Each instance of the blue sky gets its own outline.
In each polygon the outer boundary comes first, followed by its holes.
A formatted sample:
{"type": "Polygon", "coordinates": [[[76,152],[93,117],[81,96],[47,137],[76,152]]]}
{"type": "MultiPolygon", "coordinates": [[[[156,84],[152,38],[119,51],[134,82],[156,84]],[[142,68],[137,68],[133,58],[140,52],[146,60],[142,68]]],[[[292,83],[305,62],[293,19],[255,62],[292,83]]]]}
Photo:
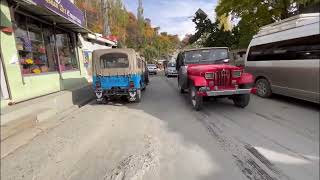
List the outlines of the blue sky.
{"type": "MultiPolygon", "coordinates": [[[[173,34],[177,34],[181,38],[183,38],[185,34],[190,33],[194,33],[195,29],[195,25],[192,21],[192,17],[199,7],[206,12],[209,16],[209,17],[213,19],[215,15],[214,13],[214,9],[217,3],[217,0],[143,0],[144,12],[144,18],[150,18],[154,27],[158,26],[162,29],[159,31],[164,31],[173,34]]],[[[137,13],[138,0],[124,0],[125,5],[127,9],[135,14],[137,13]]]]}

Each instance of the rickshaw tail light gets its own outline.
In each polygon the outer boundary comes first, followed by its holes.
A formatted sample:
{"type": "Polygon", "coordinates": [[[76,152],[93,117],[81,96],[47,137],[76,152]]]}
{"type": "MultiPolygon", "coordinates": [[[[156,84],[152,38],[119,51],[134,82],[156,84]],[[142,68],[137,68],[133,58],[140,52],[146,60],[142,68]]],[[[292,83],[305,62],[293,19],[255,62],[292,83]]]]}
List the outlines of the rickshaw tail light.
{"type": "Polygon", "coordinates": [[[101,88],[101,84],[100,81],[96,81],[96,88],[101,88]]]}
{"type": "Polygon", "coordinates": [[[134,88],[134,82],[132,81],[130,81],[129,87],[132,88],[134,88]]]}

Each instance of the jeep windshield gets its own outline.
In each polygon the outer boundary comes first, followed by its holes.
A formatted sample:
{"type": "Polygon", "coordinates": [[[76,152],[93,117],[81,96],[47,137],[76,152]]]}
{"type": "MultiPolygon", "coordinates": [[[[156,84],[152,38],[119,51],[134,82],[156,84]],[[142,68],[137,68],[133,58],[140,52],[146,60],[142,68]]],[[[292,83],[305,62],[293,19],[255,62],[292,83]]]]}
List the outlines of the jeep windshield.
{"type": "Polygon", "coordinates": [[[224,60],[229,59],[228,50],[229,49],[200,49],[198,50],[186,51],[185,54],[185,63],[188,64],[220,64],[224,62],[224,60]]]}

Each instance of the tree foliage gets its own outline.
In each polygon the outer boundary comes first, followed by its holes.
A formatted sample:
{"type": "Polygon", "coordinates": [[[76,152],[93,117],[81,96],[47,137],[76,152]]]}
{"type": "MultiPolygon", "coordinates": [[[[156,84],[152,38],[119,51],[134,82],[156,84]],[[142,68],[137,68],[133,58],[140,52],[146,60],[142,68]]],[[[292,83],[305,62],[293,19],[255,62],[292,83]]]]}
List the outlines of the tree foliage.
{"type": "Polygon", "coordinates": [[[189,36],[188,43],[191,44],[196,44],[196,48],[197,46],[212,47],[232,47],[232,45],[236,43],[234,37],[233,37],[235,32],[228,30],[224,30],[226,29],[221,26],[220,20],[216,20],[216,22],[211,22],[211,21],[207,16],[206,14],[200,13],[196,13],[195,17],[194,17],[193,21],[196,25],[196,33],[190,37],[189,36]]]}
{"type": "MultiPolygon", "coordinates": [[[[108,0],[109,7],[108,11],[109,23],[112,34],[116,36],[118,39],[120,46],[125,47],[132,48],[138,51],[149,61],[154,61],[155,59],[164,58],[168,55],[174,52],[180,45],[180,41],[177,35],[171,35],[167,33],[159,33],[159,27],[153,28],[151,25],[151,20],[142,18],[138,19],[133,13],[129,12],[124,8],[122,0],[108,0]]],[[[105,12],[101,12],[101,0],[75,0],[76,5],[85,12],[87,16],[88,28],[94,32],[98,33],[102,33],[103,29],[103,18],[105,12]]]]}
{"type": "Polygon", "coordinates": [[[238,44],[234,46],[239,48],[243,48],[247,47],[253,35],[257,33],[260,27],[289,17],[300,13],[305,12],[319,11],[320,0],[256,0],[245,0],[241,1],[237,0],[220,0],[218,5],[215,10],[218,17],[230,16],[234,19],[239,20],[239,22],[236,27],[235,34],[238,37],[233,37],[238,39],[238,44]],[[319,7],[317,8],[311,8],[309,7],[319,7]]]}
{"type": "Polygon", "coordinates": [[[235,0],[220,0],[218,5],[215,9],[218,19],[213,23],[208,19],[206,14],[197,13],[193,20],[196,25],[196,33],[189,38],[189,44],[197,44],[203,46],[226,46],[232,48],[246,48],[254,35],[258,32],[261,27],[279,20],[301,13],[319,11],[320,0],[241,0],[243,1],[235,0]],[[233,20],[239,22],[230,31],[229,20],[229,16],[233,20]]]}

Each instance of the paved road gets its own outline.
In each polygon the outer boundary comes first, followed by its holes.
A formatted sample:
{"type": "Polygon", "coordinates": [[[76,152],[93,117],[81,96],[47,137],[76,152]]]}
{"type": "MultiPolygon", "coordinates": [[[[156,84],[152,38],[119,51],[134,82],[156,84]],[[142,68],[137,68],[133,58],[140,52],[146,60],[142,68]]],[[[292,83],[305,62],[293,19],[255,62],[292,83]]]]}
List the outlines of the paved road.
{"type": "Polygon", "coordinates": [[[159,76],[151,77],[151,84],[144,93],[141,104],[117,103],[106,105],[89,104],[60,121],[56,127],[42,133],[28,144],[1,160],[1,179],[37,179],[41,180],[50,179],[70,179],[74,180],[103,179],[109,180],[132,179],[157,180],[173,180],[178,179],[191,180],[195,179],[204,180],[259,179],[310,180],[319,179],[319,114],[314,104],[277,96],[272,99],[263,99],[253,96],[250,105],[245,109],[236,108],[229,100],[220,100],[213,102],[206,102],[204,110],[200,112],[193,111],[187,99],[187,95],[180,95],[176,88],[176,79],[159,76]]]}

